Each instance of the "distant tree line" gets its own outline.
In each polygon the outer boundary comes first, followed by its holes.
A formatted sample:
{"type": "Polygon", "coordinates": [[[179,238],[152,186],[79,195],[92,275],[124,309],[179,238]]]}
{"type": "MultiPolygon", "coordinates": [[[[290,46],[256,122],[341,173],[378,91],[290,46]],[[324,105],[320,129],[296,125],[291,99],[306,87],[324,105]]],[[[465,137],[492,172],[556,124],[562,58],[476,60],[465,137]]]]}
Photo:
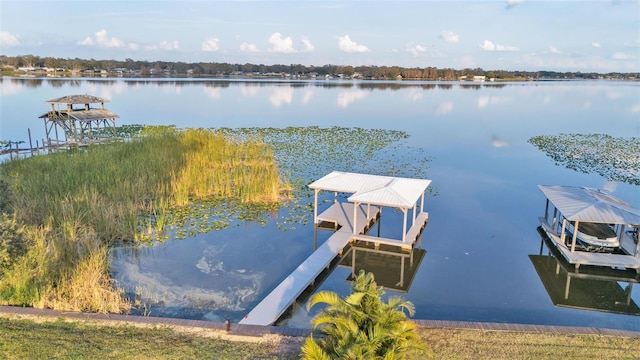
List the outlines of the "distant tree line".
{"type": "Polygon", "coordinates": [[[350,78],[356,76],[365,79],[396,79],[400,76],[404,79],[427,80],[458,80],[462,77],[484,76],[488,79],[504,80],[519,79],[618,79],[636,80],[640,78],[640,73],[595,73],[543,71],[518,71],[473,69],[469,68],[461,69],[426,67],[407,68],[398,66],[361,66],[339,65],[308,66],[299,64],[286,65],[282,64],[269,65],[261,64],[238,64],[211,62],[198,62],[194,63],[161,61],[136,61],[128,58],[123,61],[117,60],[99,60],[93,59],[41,57],[35,55],[13,56],[0,55],[0,65],[4,68],[50,68],[73,72],[92,71],[105,71],[109,74],[122,72],[133,73],[139,76],[213,76],[282,74],[305,77],[311,75],[320,77],[329,76],[350,78]]]}

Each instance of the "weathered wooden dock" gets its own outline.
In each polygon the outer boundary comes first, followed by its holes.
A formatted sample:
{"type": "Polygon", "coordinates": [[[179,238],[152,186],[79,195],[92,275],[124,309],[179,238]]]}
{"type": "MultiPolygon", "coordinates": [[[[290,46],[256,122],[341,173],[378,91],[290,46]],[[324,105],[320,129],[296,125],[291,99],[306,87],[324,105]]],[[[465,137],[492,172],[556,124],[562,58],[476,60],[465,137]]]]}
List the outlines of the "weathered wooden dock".
{"type": "Polygon", "coordinates": [[[261,325],[271,325],[281,316],[302,293],[308,287],[313,284],[318,276],[344,248],[351,240],[354,231],[358,234],[363,233],[375,222],[379,213],[379,207],[359,205],[356,210],[358,229],[353,228],[353,220],[349,215],[354,213],[355,204],[336,202],[320,215],[320,219],[337,224],[338,230],[315,251],[286,278],[238,323],[240,324],[261,325]]]}

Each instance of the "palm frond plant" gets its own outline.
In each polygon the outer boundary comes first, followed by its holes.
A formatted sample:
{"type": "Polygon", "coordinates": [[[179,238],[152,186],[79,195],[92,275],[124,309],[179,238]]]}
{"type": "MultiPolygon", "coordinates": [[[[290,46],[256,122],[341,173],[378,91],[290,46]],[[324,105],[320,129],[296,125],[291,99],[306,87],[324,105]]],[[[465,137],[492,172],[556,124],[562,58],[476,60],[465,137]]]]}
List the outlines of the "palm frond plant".
{"type": "Polygon", "coordinates": [[[416,325],[408,319],[407,313],[411,316],[415,313],[414,304],[397,296],[391,297],[385,303],[381,298],[384,292],[377,284],[372,273],[367,273],[361,270],[354,282],[352,293],[344,298],[340,298],[336,293],[328,291],[317,292],[310,300],[307,306],[308,310],[318,304],[327,304],[326,308],[319,312],[312,320],[313,330],[319,330],[321,335],[316,338],[312,334],[306,340],[301,350],[303,359],[402,359],[431,357],[427,346],[421,342],[415,331],[416,325]]]}

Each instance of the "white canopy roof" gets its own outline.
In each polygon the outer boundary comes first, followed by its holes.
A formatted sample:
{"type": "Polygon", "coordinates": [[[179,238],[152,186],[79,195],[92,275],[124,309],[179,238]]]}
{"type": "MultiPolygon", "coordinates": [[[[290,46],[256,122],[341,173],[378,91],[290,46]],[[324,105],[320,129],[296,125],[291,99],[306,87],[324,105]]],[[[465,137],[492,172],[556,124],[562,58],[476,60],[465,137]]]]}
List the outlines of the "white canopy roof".
{"type": "Polygon", "coordinates": [[[636,225],[640,224],[640,211],[634,208],[629,204],[621,200],[614,197],[609,193],[603,190],[589,188],[577,186],[559,186],[539,185],[539,187],[546,197],[564,217],[571,221],[582,221],[598,223],[625,224],[631,224],[636,225]]]}
{"type": "Polygon", "coordinates": [[[374,175],[334,171],[310,184],[309,187],[315,190],[325,190],[349,193],[353,194],[347,200],[353,202],[401,208],[409,208],[414,206],[430,184],[432,180],[382,176],[374,175]]]}

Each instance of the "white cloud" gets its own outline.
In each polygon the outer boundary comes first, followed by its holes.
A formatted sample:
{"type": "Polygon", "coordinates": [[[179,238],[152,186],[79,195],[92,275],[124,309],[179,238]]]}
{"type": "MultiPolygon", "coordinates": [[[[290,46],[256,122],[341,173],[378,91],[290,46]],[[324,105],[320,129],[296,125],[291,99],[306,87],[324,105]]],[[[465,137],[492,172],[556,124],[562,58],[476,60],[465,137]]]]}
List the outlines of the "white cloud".
{"type": "Polygon", "coordinates": [[[91,46],[94,45],[93,39],[89,36],[88,35],[85,39],[77,42],[77,45],[87,46],[91,46]]]}
{"type": "Polygon", "coordinates": [[[211,52],[220,50],[219,49],[219,39],[214,37],[210,37],[202,42],[202,46],[201,47],[202,51],[209,51],[211,52]]]}
{"type": "Polygon", "coordinates": [[[592,47],[599,48],[601,47],[601,44],[597,42],[592,42],[591,45],[592,47]]]}
{"type": "Polygon", "coordinates": [[[304,46],[303,52],[313,52],[315,48],[314,47],[308,39],[303,39],[302,42],[304,46]]]}
{"type": "Polygon", "coordinates": [[[636,113],[640,113],[640,104],[636,104],[634,105],[630,108],[630,112],[636,114],[636,113]]]}
{"type": "Polygon", "coordinates": [[[0,46],[14,46],[19,45],[20,42],[16,36],[8,32],[4,31],[0,31],[0,46]]]}
{"type": "Polygon", "coordinates": [[[139,45],[135,43],[129,43],[128,46],[130,50],[134,50],[135,51],[139,49],[139,45]]]}
{"type": "Polygon", "coordinates": [[[259,52],[259,50],[255,44],[246,43],[242,43],[240,46],[240,50],[244,52],[259,52]]]}
{"type": "Polygon", "coordinates": [[[615,52],[617,53],[612,54],[611,58],[615,60],[628,60],[635,59],[635,55],[634,57],[633,55],[620,52],[615,52]]]}
{"type": "Polygon", "coordinates": [[[502,52],[515,51],[519,51],[519,48],[511,46],[507,46],[493,43],[493,42],[488,40],[484,40],[483,44],[479,46],[485,51],[497,51],[502,52]]]}
{"type": "Polygon", "coordinates": [[[349,35],[345,35],[343,36],[339,36],[338,39],[338,45],[339,49],[345,52],[368,52],[370,51],[368,47],[364,45],[360,44],[358,44],[355,42],[351,40],[349,35]]]}
{"type": "Polygon", "coordinates": [[[268,51],[272,52],[281,53],[292,53],[297,52],[293,46],[293,42],[291,37],[283,37],[279,32],[275,32],[277,33],[272,34],[268,40],[268,41],[272,46],[268,51]]]}
{"type": "Polygon", "coordinates": [[[407,47],[407,51],[413,54],[413,56],[418,56],[422,53],[425,53],[427,50],[427,48],[423,46],[419,45],[414,45],[416,46],[411,46],[407,47]]]}
{"type": "Polygon", "coordinates": [[[180,49],[179,48],[179,41],[175,40],[170,42],[166,41],[162,41],[157,45],[150,45],[145,47],[145,50],[163,50],[167,51],[180,49]]]}
{"type": "Polygon", "coordinates": [[[553,46],[550,46],[549,48],[549,52],[553,54],[559,54],[560,52],[560,50],[559,50],[553,46]]]}
{"type": "Polygon", "coordinates": [[[440,37],[447,42],[452,43],[457,43],[459,40],[459,35],[453,32],[444,30],[440,32],[440,37]]]}
{"type": "Polygon", "coordinates": [[[108,38],[106,29],[102,29],[102,30],[95,32],[93,37],[88,36],[83,40],[77,42],[78,45],[87,46],[91,46],[95,45],[99,47],[105,47],[109,48],[120,47],[126,47],[125,42],[121,40],[114,37],[108,38]]]}

